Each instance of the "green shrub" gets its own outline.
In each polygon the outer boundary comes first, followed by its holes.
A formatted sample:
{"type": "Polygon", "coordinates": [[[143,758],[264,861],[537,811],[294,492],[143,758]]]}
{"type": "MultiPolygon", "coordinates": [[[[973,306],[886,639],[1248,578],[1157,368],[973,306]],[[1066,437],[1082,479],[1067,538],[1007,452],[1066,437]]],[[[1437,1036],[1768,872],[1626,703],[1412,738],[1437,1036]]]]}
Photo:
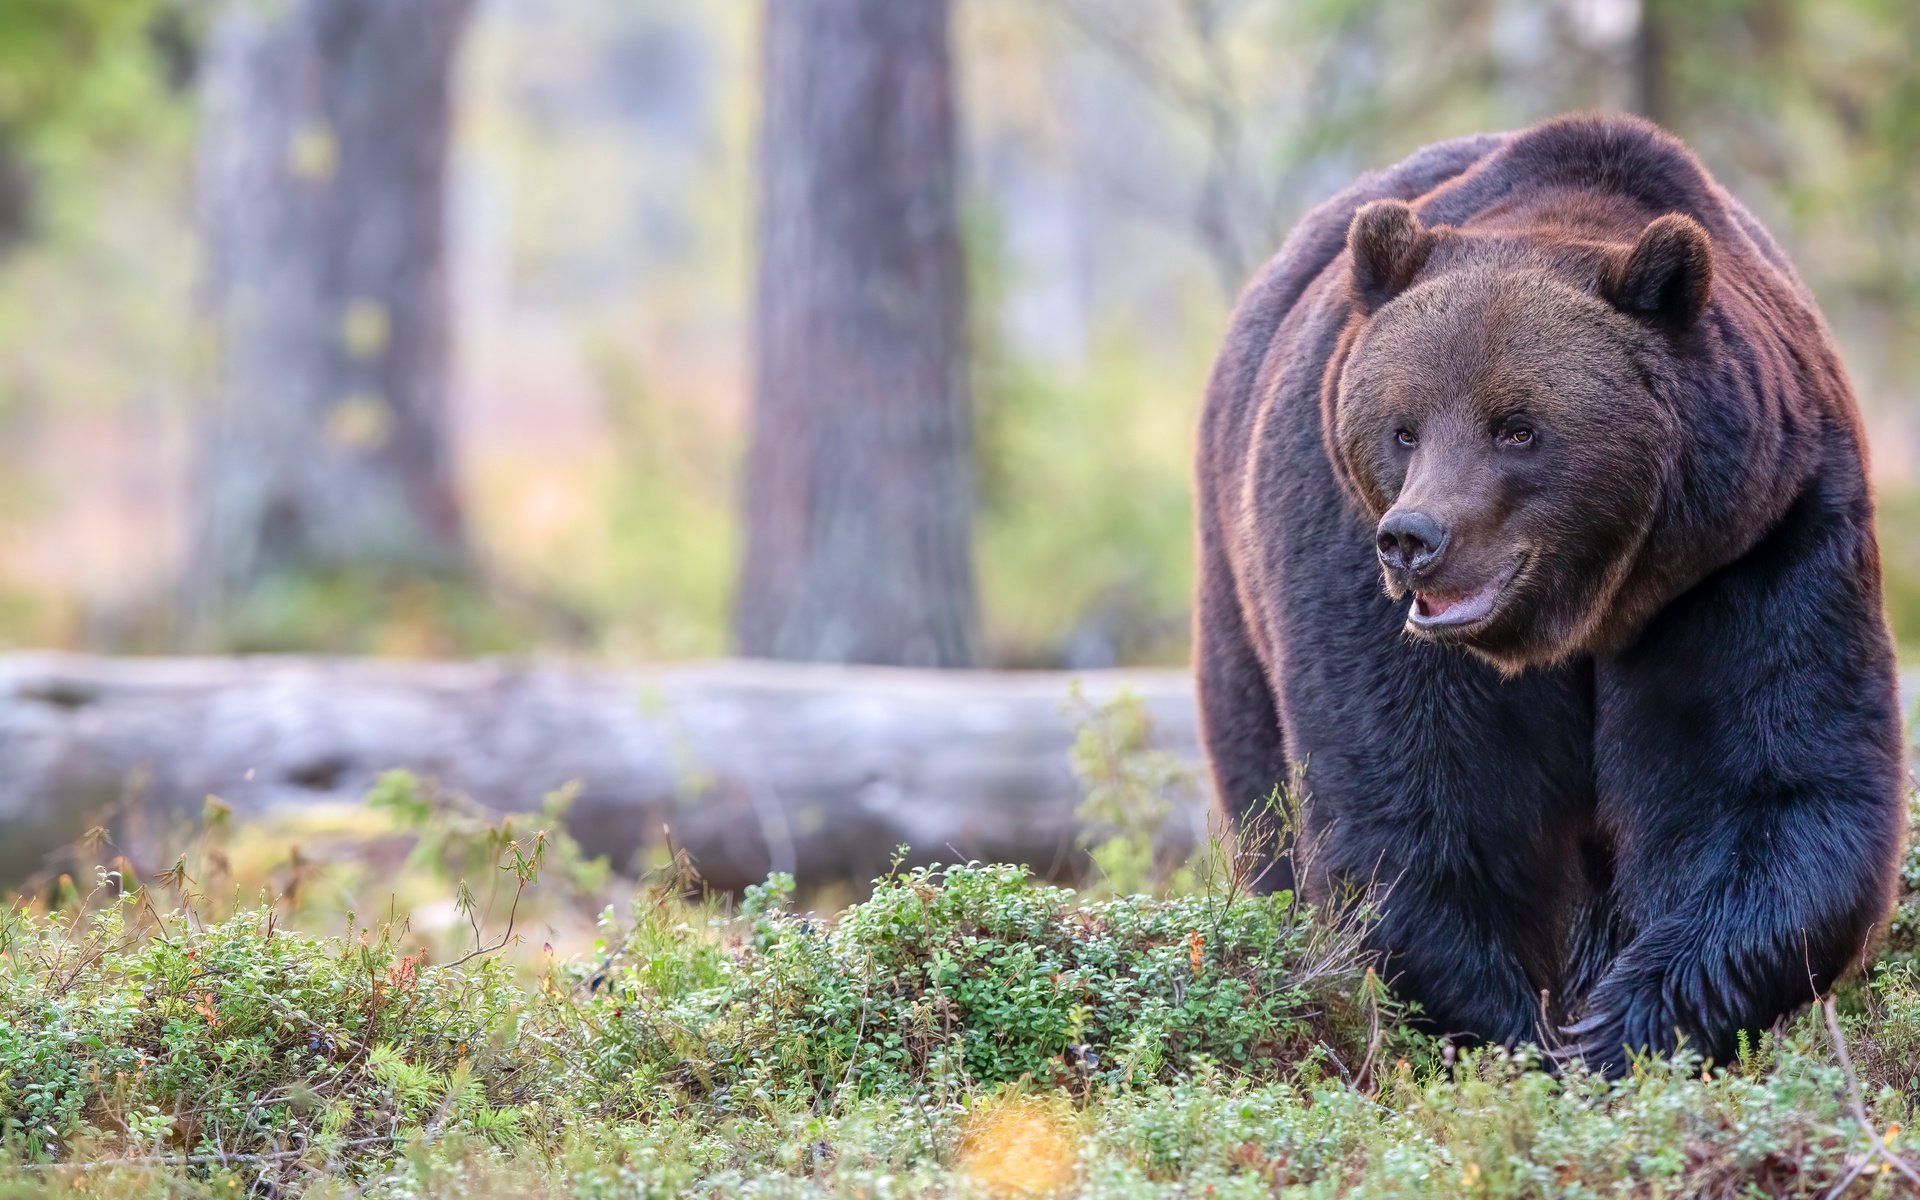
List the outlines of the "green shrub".
{"type": "Polygon", "coordinates": [[[1920,792],[1913,792],[1909,798],[1912,815],[1911,830],[1901,873],[1899,894],[1890,925],[1886,954],[1888,958],[1909,963],[1920,963],[1920,792]]]}
{"type": "Polygon", "coordinates": [[[79,924],[15,915],[0,933],[0,1152],[29,1164],[93,1156],[307,1156],[345,1171],[390,1158],[400,1144],[427,1131],[466,1132],[507,1144],[516,1141],[560,1080],[518,1028],[528,1001],[505,965],[483,958],[450,970],[403,953],[391,927],[317,940],[282,930],[264,908],[205,928],[186,913],[160,919],[144,909],[142,893],[130,893],[79,924]]]}
{"type": "Polygon", "coordinates": [[[678,1104],[709,1102],[726,1111],[768,1112],[783,1105],[910,1093],[920,1086],[962,1090],[1022,1079],[1085,1090],[1175,1077],[1201,1059],[1270,1079],[1315,1061],[1351,1075],[1367,1053],[1370,1030],[1392,1026],[1393,1004],[1372,982],[1354,918],[1324,923],[1286,894],[1263,897],[1124,898],[1090,905],[1069,890],[1037,885],[1019,867],[935,867],[880,881],[872,897],[829,926],[777,907],[778,888],[749,898],[750,945],[725,955],[675,911],[649,906],[629,930],[603,943],[601,960],[571,978],[603,1081],[629,1090],[633,1112],[671,1095],[678,1104]]]}
{"type": "MultiPolygon", "coordinates": [[[[111,880],[56,914],[14,910],[0,922],[0,1193],[141,1196],[971,1196],[1008,1194],[1038,1179],[1090,1197],[1272,1197],[1898,1196],[1919,1154],[1920,1056],[1920,972],[1895,952],[1836,1000],[1743,1047],[1739,1063],[1707,1070],[1690,1056],[1643,1062],[1623,1081],[1538,1070],[1524,1053],[1446,1054],[1403,1027],[1360,946],[1364,907],[1319,915],[1288,897],[1237,892],[1097,900],[1036,883],[1017,867],[932,867],[879,880],[871,899],[828,921],[791,912],[792,880],[775,878],[738,906],[683,900],[685,879],[641,893],[629,915],[603,914],[600,942],[584,960],[514,965],[496,935],[454,961],[433,963],[399,925],[318,938],[285,931],[269,906],[216,921],[157,909],[152,888],[115,896],[111,880]]],[[[501,865],[529,883],[548,841],[489,837],[475,824],[437,860],[453,872],[501,865]]],[[[418,819],[431,799],[396,776],[382,793],[393,816],[418,819]]]]}

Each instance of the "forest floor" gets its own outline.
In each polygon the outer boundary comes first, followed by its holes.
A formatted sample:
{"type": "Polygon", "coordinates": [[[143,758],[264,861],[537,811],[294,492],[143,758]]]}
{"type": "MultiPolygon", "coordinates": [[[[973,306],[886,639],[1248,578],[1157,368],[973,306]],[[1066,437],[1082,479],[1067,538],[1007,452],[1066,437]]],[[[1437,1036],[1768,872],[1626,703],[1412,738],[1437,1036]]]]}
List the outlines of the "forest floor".
{"type": "Polygon", "coordinates": [[[850,1196],[1540,1197],[1920,1196],[1920,848],[1909,854],[1901,912],[1881,958],[1836,994],[1717,1065],[1686,1055],[1643,1062],[1622,1080],[1540,1070],[1530,1054],[1461,1053],[1411,1030],[1363,950],[1364,898],[1328,912],[1247,891],[1232,869],[1196,861],[1149,896],[1049,888],[1017,868],[981,865],[896,871],[831,919],[795,912],[790,882],[777,878],[738,902],[701,897],[685,862],[666,864],[623,910],[607,909],[576,948],[538,941],[554,892],[606,890],[564,836],[449,813],[399,778],[374,801],[409,841],[381,873],[499,879],[491,901],[458,881],[443,945],[403,919],[334,913],[335,933],[313,936],[328,880],[296,851],[256,907],[214,901],[241,891],[241,832],[222,829],[219,811],[176,866],[135,888],[107,868],[85,885],[63,874],[0,924],[0,1196],[850,1196]]]}

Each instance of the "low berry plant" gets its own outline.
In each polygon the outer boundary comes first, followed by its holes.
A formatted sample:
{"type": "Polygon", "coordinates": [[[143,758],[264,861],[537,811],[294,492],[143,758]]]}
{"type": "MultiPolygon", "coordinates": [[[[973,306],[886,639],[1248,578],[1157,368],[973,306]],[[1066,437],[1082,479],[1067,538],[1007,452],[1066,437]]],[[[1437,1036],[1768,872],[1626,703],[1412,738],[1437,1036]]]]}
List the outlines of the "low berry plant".
{"type": "MultiPolygon", "coordinates": [[[[440,878],[455,898],[453,926],[427,937],[396,915],[374,924],[333,912],[334,933],[299,932],[322,918],[276,891],[249,905],[218,904],[206,881],[233,846],[222,835],[147,880],[124,861],[83,889],[64,875],[0,914],[0,1195],[153,1196],[1003,1197],[1898,1197],[1920,1192],[1920,974],[1915,958],[1920,849],[1908,854],[1904,891],[1882,956],[1834,996],[1742,1045],[1734,1063],[1648,1058],[1618,1081],[1541,1065],[1530,1051],[1458,1050],[1415,1031],[1366,950],[1366,899],[1316,910],[1288,893],[1255,895],[1232,848],[1212,844],[1173,868],[1124,843],[1166,815],[1143,798],[1155,768],[1087,749],[1089,780],[1105,780],[1099,845],[1158,894],[1120,894],[1109,871],[1083,892],[1044,884],[1016,866],[961,864],[888,873],[864,901],[831,916],[800,911],[792,879],[775,877],[737,901],[704,895],[683,859],[598,921],[596,938],[576,954],[528,945],[524,922],[604,892],[605,876],[548,825],[564,811],[564,795],[534,817],[492,818],[405,776],[387,779],[373,800],[384,838],[412,836],[407,870],[440,878]]],[[[281,872],[318,896],[325,879],[281,872]]]]}

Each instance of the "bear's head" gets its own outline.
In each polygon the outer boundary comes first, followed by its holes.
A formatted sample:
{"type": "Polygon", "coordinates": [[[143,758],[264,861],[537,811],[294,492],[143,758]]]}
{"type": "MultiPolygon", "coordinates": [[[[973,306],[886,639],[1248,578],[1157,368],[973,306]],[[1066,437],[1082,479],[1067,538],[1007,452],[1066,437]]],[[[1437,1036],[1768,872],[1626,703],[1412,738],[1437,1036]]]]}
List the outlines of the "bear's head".
{"type": "Polygon", "coordinates": [[[1707,306],[1713,259],[1707,232],[1693,220],[1675,213],[1652,220],[1631,244],[1426,229],[1406,203],[1382,200],[1360,209],[1349,230],[1355,320],[1344,364],[1328,393],[1328,430],[1345,480],[1376,521],[1376,545],[1387,591],[1398,600],[1412,594],[1406,629],[1420,638],[1459,644],[1511,672],[1618,645],[1648,613],[1622,597],[1678,474],[1680,428],[1658,385],[1707,306]]]}

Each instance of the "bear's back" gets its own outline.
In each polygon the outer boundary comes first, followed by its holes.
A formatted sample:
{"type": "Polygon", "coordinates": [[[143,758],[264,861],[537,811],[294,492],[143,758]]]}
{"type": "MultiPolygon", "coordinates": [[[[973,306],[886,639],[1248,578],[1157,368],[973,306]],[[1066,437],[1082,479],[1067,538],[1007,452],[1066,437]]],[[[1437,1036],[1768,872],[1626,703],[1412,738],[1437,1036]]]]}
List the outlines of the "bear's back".
{"type": "Polygon", "coordinates": [[[1816,303],[1773,237],[1700,163],[1680,141],[1645,119],[1623,115],[1575,113],[1514,132],[1468,136],[1424,147],[1393,166],[1364,174],[1346,189],[1311,209],[1242,293],[1210,379],[1201,419],[1197,475],[1204,520],[1237,523],[1239,493],[1261,404],[1279,372],[1313,366],[1303,356],[1326,358],[1335,334],[1348,320],[1346,237],[1355,211],[1373,200],[1398,199],[1411,202],[1423,225],[1468,229],[1572,196],[1603,218],[1591,235],[1627,244],[1655,216],[1681,212],[1703,225],[1713,242],[1716,292],[1731,300],[1729,316],[1752,346],[1771,345],[1771,360],[1824,378],[1810,393],[1796,385],[1763,390],[1803,396],[1802,403],[1856,426],[1858,421],[1831,338],[1816,303]]]}
{"type": "Polygon", "coordinates": [[[1654,217],[1676,212],[1689,216],[1705,228],[1714,242],[1717,267],[1744,274],[1758,273],[1765,287],[1777,281],[1813,309],[1811,299],[1783,251],[1764,227],[1729,192],[1718,184],[1684,143],[1648,121],[1626,115],[1578,114],[1557,118],[1504,137],[1499,147],[1413,202],[1423,224],[1467,226],[1489,213],[1554,193],[1579,195],[1599,211],[1611,210],[1618,219],[1610,234],[1628,242],[1654,217]]]}

